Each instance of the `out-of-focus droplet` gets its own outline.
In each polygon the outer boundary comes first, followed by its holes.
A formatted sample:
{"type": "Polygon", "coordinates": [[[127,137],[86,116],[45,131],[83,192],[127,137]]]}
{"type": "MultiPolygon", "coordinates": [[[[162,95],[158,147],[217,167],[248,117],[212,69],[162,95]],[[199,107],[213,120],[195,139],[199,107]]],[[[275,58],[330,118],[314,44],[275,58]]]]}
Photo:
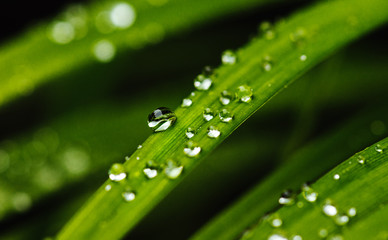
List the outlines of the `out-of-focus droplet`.
{"type": "Polygon", "coordinates": [[[110,18],[112,25],[116,27],[121,29],[125,29],[131,26],[135,21],[136,17],[136,13],[134,8],[130,4],[123,2],[119,3],[117,3],[112,9],[110,12],[110,18]]]}
{"type": "Polygon", "coordinates": [[[235,53],[231,50],[227,50],[223,52],[222,55],[221,59],[223,64],[233,65],[234,64],[237,62],[237,57],[235,53]]]}
{"type": "Polygon", "coordinates": [[[95,57],[99,62],[106,63],[112,61],[116,53],[116,49],[112,42],[111,42],[108,40],[100,40],[94,45],[92,50],[95,57]]]}
{"type": "Polygon", "coordinates": [[[213,126],[209,126],[207,136],[210,138],[217,138],[219,137],[221,133],[219,129],[217,127],[213,126]]]}

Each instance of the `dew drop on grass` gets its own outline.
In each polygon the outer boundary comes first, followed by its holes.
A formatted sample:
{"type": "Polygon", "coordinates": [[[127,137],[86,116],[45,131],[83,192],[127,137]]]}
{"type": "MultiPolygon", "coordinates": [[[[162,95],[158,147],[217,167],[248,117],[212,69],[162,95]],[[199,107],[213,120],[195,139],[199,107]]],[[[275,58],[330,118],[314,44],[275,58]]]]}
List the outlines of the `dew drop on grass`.
{"type": "Polygon", "coordinates": [[[268,239],[269,240],[288,240],[288,238],[278,234],[273,234],[269,236],[268,239]]]}
{"type": "Polygon", "coordinates": [[[360,155],[358,155],[357,158],[357,162],[362,165],[365,164],[366,161],[364,156],[360,155]]]}
{"type": "Polygon", "coordinates": [[[281,219],[279,218],[274,218],[273,220],[272,218],[271,225],[271,226],[276,228],[281,227],[283,223],[281,219]]]}
{"type": "Polygon", "coordinates": [[[190,139],[195,136],[195,129],[194,129],[190,127],[188,127],[185,133],[186,137],[189,139],[190,139]]]}
{"type": "Polygon", "coordinates": [[[183,170],[183,166],[174,161],[170,160],[167,163],[167,165],[164,171],[165,175],[170,179],[174,179],[178,178],[181,174],[183,170]]]}
{"type": "Polygon", "coordinates": [[[260,33],[265,39],[270,40],[274,39],[276,35],[275,36],[275,31],[273,26],[270,22],[266,21],[265,21],[260,24],[259,29],[260,33]]]}
{"type": "Polygon", "coordinates": [[[347,214],[349,217],[353,217],[356,216],[357,212],[356,208],[352,207],[353,208],[348,209],[347,214]]]}
{"type": "Polygon", "coordinates": [[[238,87],[237,86],[236,98],[240,100],[239,101],[243,102],[248,103],[252,100],[253,92],[252,88],[247,85],[242,85],[238,87]]]}
{"type": "Polygon", "coordinates": [[[349,217],[346,215],[338,214],[340,215],[337,215],[335,219],[335,223],[340,226],[346,225],[349,221],[349,217]]]}
{"type": "Polygon", "coordinates": [[[140,160],[140,157],[136,157],[136,160],[140,160]]]}
{"type": "Polygon", "coordinates": [[[285,205],[289,206],[294,204],[295,202],[295,196],[292,192],[291,190],[285,190],[281,195],[278,201],[280,205],[285,205]]]}
{"type": "Polygon", "coordinates": [[[64,21],[58,21],[53,24],[49,33],[49,38],[54,42],[58,44],[67,44],[71,42],[75,37],[75,31],[74,27],[70,22],[64,21]]]}
{"type": "Polygon", "coordinates": [[[307,34],[305,29],[300,27],[301,28],[298,28],[293,32],[289,35],[289,37],[291,41],[294,45],[298,47],[302,47],[305,43],[307,34]]]}
{"type": "Polygon", "coordinates": [[[329,203],[326,203],[323,207],[322,209],[324,214],[328,216],[333,216],[337,215],[338,212],[336,207],[329,203]]]}
{"type": "Polygon", "coordinates": [[[99,41],[93,46],[92,50],[95,57],[99,62],[106,63],[112,61],[116,53],[116,49],[112,42],[109,41],[104,39],[99,41]]]}
{"type": "Polygon", "coordinates": [[[383,153],[383,149],[381,145],[380,144],[376,144],[375,149],[375,151],[379,153],[383,153]]]}
{"type": "Polygon", "coordinates": [[[223,64],[227,64],[232,65],[236,63],[237,61],[237,57],[235,53],[231,50],[227,50],[223,52],[222,55],[221,59],[223,64]]]}
{"type": "Polygon", "coordinates": [[[212,83],[212,79],[208,76],[201,74],[199,75],[198,75],[194,81],[194,86],[197,90],[202,91],[206,91],[211,87],[212,83]]]}
{"type": "Polygon", "coordinates": [[[302,55],[299,57],[300,61],[304,62],[305,61],[307,60],[307,56],[303,54],[304,55],[302,55]]]}
{"type": "Polygon", "coordinates": [[[268,55],[267,55],[263,57],[262,60],[261,65],[263,70],[267,72],[271,71],[272,69],[273,63],[272,58],[268,55]]]}
{"type": "Polygon", "coordinates": [[[123,165],[119,163],[114,163],[111,167],[108,173],[109,175],[109,177],[112,181],[119,182],[125,179],[127,175],[125,169],[123,165]]]}
{"type": "Polygon", "coordinates": [[[206,108],[203,113],[203,118],[207,121],[209,121],[213,119],[215,115],[215,113],[210,108],[206,108]]]}
{"type": "Polygon", "coordinates": [[[148,125],[154,132],[158,132],[165,131],[176,122],[176,116],[174,112],[169,109],[165,107],[160,107],[153,111],[148,117],[148,125]]]}
{"type": "Polygon", "coordinates": [[[122,196],[124,200],[124,201],[129,202],[130,202],[134,200],[136,196],[135,192],[131,191],[124,191],[122,194],[122,196]]]}
{"type": "Polygon", "coordinates": [[[221,133],[218,128],[217,128],[214,126],[209,126],[208,129],[207,136],[210,138],[217,138],[219,137],[221,133]]]}
{"type": "Polygon", "coordinates": [[[307,183],[306,183],[302,185],[302,194],[306,201],[310,202],[314,202],[316,201],[318,197],[318,193],[313,190],[307,183]]]}
{"type": "Polygon", "coordinates": [[[318,236],[322,238],[326,238],[328,236],[328,232],[327,229],[322,228],[322,230],[321,228],[318,232],[318,236]]]}
{"type": "Polygon", "coordinates": [[[234,95],[233,93],[226,90],[225,90],[221,92],[221,96],[220,96],[219,100],[222,105],[227,105],[234,99],[234,95]]]}
{"type": "Polygon", "coordinates": [[[143,169],[143,172],[148,179],[152,179],[156,177],[158,173],[157,169],[155,168],[147,167],[143,169]]]}
{"type": "Polygon", "coordinates": [[[140,145],[139,145],[138,144],[137,149],[140,149],[144,146],[140,145]]]}
{"type": "Polygon", "coordinates": [[[219,113],[219,117],[222,122],[227,123],[231,122],[233,119],[233,115],[226,109],[222,109],[219,113]]]}
{"type": "Polygon", "coordinates": [[[290,239],[293,240],[303,240],[303,238],[299,235],[295,235],[290,239]]]}
{"type": "Polygon", "coordinates": [[[125,29],[131,26],[135,21],[136,17],[136,13],[134,9],[130,4],[122,2],[123,3],[117,3],[112,9],[109,16],[111,22],[114,27],[121,29],[125,29]]]}
{"type": "Polygon", "coordinates": [[[107,192],[111,190],[112,186],[109,184],[107,184],[104,189],[106,190],[104,191],[108,191],[107,192]]]}
{"type": "Polygon", "coordinates": [[[189,157],[195,157],[199,155],[201,151],[201,147],[199,146],[194,142],[190,140],[186,143],[186,147],[183,150],[184,154],[189,157]]]}
{"type": "Polygon", "coordinates": [[[193,103],[191,99],[187,98],[186,98],[184,99],[183,100],[181,106],[184,107],[190,107],[192,104],[193,103]]]}
{"type": "Polygon", "coordinates": [[[334,180],[339,180],[340,179],[340,175],[339,174],[335,174],[333,177],[334,180]]]}

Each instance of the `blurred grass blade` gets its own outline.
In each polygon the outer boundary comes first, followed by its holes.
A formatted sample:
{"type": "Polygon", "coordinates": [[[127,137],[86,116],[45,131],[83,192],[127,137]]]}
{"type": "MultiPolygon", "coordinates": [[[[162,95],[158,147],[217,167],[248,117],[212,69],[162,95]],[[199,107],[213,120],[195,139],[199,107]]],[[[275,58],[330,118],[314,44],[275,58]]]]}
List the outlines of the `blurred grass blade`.
{"type": "MultiPolygon", "coordinates": [[[[363,221],[370,221],[367,216],[377,214],[381,205],[384,209],[388,199],[388,156],[387,152],[388,146],[388,137],[356,154],[333,169],[297,197],[294,205],[284,207],[262,219],[254,229],[252,235],[246,239],[270,239],[271,235],[276,240],[275,236],[287,238],[298,235],[305,239],[319,239],[328,237],[328,239],[343,239],[342,234],[342,230],[348,230],[348,235],[353,228],[358,229],[363,229],[363,221]],[[307,201],[308,197],[306,197],[314,191],[317,198],[307,201]],[[279,227],[274,227],[274,220],[281,225],[275,224],[279,227]]],[[[387,221],[371,221],[375,224],[374,229],[378,231],[370,231],[369,229],[359,230],[359,234],[368,234],[367,239],[378,239],[379,235],[386,234],[387,221]]],[[[349,239],[358,239],[356,238],[346,238],[349,239]]]]}
{"type": "Polygon", "coordinates": [[[296,152],[286,159],[283,164],[244,196],[230,207],[215,218],[195,234],[191,239],[195,240],[204,239],[237,239],[246,229],[249,234],[249,227],[256,223],[265,214],[279,206],[278,200],[281,194],[285,189],[298,190],[302,183],[309,182],[316,179],[341,162],[344,158],[381,139],[381,135],[376,135],[369,131],[365,131],[377,117],[383,122],[388,122],[388,114],[381,115],[387,107],[384,105],[371,111],[371,109],[360,114],[325,136],[313,141],[296,152]],[[339,143],[346,143],[341,148],[337,148],[339,143]],[[362,141],[356,141],[353,139],[362,139],[362,141]]]}
{"type": "Polygon", "coordinates": [[[268,0],[214,0],[210,2],[206,0],[192,0],[146,1],[140,0],[115,2],[104,0],[94,2],[87,6],[79,5],[73,5],[60,14],[51,22],[38,25],[19,37],[8,42],[0,47],[0,106],[9,101],[21,95],[27,95],[42,83],[97,62],[104,63],[112,61],[117,54],[126,52],[135,51],[147,45],[158,43],[166,37],[221,17],[254,7],[272,3],[268,0]]]}
{"type": "Polygon", "coordinates": [[[333,1],[321,3],[300,12],[275,27],[276,38],[270,40],[262,38],[255,40],[234,54],[224,55],[224,65],[217,69],[212,79],[212,85],[209,91],[197,91],[191,96],[192,104],[189,108],[180,107],[176,111],[177,121],[173,127],[164,132],[154,134],[145,141],[142,148],[136,151],[124,165],[124,169],[116,165],[115,171],[120,172],[125,170],[128,178],[119,183],[107,181],[62,230],[57,239],[117,239],[122,237],[174,188],[183,177],[171,181],[164,174],[164,168],[169,159],[184,167],[184,175],[202,160],[234,130],[267,101],[303,73],[346,44],[382,24],[388,19],[388,2],[384,0],[375,0],[366,2],[362,0],[348,0],[346,1],[333,1]],[[203,115],[204,108],[208,108],[217,113],[226,108],[235,116],[230,123],[224,123],[216,115],[211,121],[205,121],[203,115]],[[221,92],[225,90],[236,91],[237,99],[226,106],[221,105],[219,99],[221,92]],[[198,131],[192,139],[194,145],[187,146],[185,132],[188,126],[198,131]],[[206,129],[213,126],[221,133],[218,137],[212,131],[209,138],[206,129]],[[196,152],[195,156],[189,157],[184,154],[185,147],[189,153],[191,146],[196,152]],[[147,179],[143,170],[153,175],[153,179],[147,179]]]}

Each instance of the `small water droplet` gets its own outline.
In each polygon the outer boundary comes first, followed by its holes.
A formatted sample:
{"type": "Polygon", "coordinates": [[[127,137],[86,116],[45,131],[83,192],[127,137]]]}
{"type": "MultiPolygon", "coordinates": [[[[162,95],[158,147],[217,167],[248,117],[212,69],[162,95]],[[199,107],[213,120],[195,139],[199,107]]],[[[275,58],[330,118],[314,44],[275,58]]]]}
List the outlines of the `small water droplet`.
{"type": "Polygon", "coordinates": [[[281,219],[280,218],[276,218],[271,221],[271,226],[272,226],[276,228],[281,227],[281,226],[283,223],[281,219]]]}
{"type": "Polygon", "coordinates": [[[207,136],[211,138],[218,138],[220,136],[221,132],[214,126],[210,126],[209,125],[208,130],[207,136]]]}
{"type": "Polygon", "coordinates": [[[232,65],[236,63],[237,59],[237,58],[236,54],[232,51],[231,50],[227,50],[222,53],[222,57],[221,59],[223,64],[228,64],[232,65]]]}
{"type": "Polygon", "coordinates": [[[187,127],[189,128],[185,131],[187,132],[185,133],[187,138],[190,139],[195,136],[196,131],[194,131],[196,130],[190,127],[187,127]]]}
{"type": "Polygon", "coordinates": [[[194,86],[197,90],[202,91],[206,91],[211,87],[212,83],[212,78],[211,80],[210,76],[206,76],[202,74],[199,74],[194,81],[194,86]]]}
{"type": "Polygon", "coordinates": [[[281,195],[281,196],[278,201],[280,205],[285,205],[289,206],[294,204],[295,202],[295,196],[291,190],[285,190],[281,195]]]}
{"type": "Polygon", "coordinates": [[[184,154],[189,157],[194,157],[198,156],[201,151],[201,147],[200,147],[194,142],[190,140],[186,144],[186,146],[183,151],[184,151],[184,154]]]}
{"type": "Polygon", "coordinates": [[[242,102],[248,103],[252,100],[253,92],[252,88],[247,85],[242,85],[238,87],[237,86],[236,98],[240,100],[242,102]]]}
{"type": "Polygon", "coordinates": [[[363,163],[364,165],[366,161],[364,156],[360,155],[357,156],[357,161],[358,163],[363,165],[363,163]]]}
{"type": "Polygon", "coordinates": [[[156,177],[158,173],[157,169],[155,168],[147,167],[143,169],[143,172],[148,179],[152,179],[156,177]]]}
{"type": "Polygon", "coordinates": [[[234,99],[234,95],[233,93],[226,90],[225,90],[221,92],[221,95],[219,99],[222,105],[227,105],[234,99]]]}
{"type": "Polygon", "coordinates": [[[182,165],[175,162],[176,161],[169,160],[167,163],[167,165],[164,171],[165,175],[170,179],[174,179],[178,178],[181,174],[183,170],[183,166],[182,165]]]}
{"type": "Polygon", "coordinates": [[[340,226],[346,225],[349,221],[349,217],[346,215],[338,214],[340,215],[337,215],[335,219],[335,223],[340,226]]]}
{"type": "Polygon", "coordinates": [[[298,47],[300,47],[304,45],[305,43],[307,34],[305,29],[303,28],[298,28],[298,29],[289,35],[291,42],[298,47]]]}
{"type": "Polygon", "coordinates": [[[107,192],[111,190],[112,186],[109,184],[105,186],[105,191],[107,191],[107,192]]]}
{"type": "Polygon", "coordinates": [[[136,160],[140,160],[140,157],[136,157],[136,160]]]}
{"type": "Polygon", "coordinates": [[[112,42],[111,42],[108,40],[100,40],[93,46],[92,50],[95,57],[99,62],[106,63],[112,61],[116,53],[116,49],[112,42]]]}
{"type": "Polygon", "coordinates": [[[293,240],[303,240],[303,238],[299,235],[295,235],[290,239],[293,240]]]}
{"type": "Polygon", "coordinates": [[[138,144],[137,149],[140,149],[144,146],[140,145],[139,145],[138,144]]]}
{"type": "Polygon", "coordinates": [[[184,98],[186,99],[183,99],[181,106],[184,107],[190,107],[192,104],[192,100],[188,98],[184,98]]]}
{"type": "Polygon", "coordinates": [[[356,216],[357,212],[356,208],[353,207],[349,209],[347,213],[349,217],[353,217],[356,216]]]}
{"type": "Polygon", "coordinates": [[[119,163],[114,163],[111,167],[108,174],[109,174],[109,177],[112,181],[119,182],[125,179],[127,175],[125,169],[123,165],[119,163]]]}
{"type": "Polygon", "coordinates": [[[303,54],[304,55],[301,55],[299,59],[301,60],[299,61],[306,61],[307,60],[307,56],[303,54]]]}
{"type": "Polygon", "coordinates": [[[334,180],[339,180],[340,179],[340,175],[339,174],[335,174],[333,177],[334,180]]]}
{"type": "Polygon", "coordinates": [[[195,92],[191,92],[190,96],[194,97],[196,95],[195,92]]]}
{"type": "Polygon", "coordinates": [[[266,21],[265,21],[260,24],[259,29],[260,32],[265,39],[270,40],[274,39],[276,35],[275,36],[275,31],[273,26],[270,22],[266,21]]]}
{"type": "Polygon", "coordinates": [[[326,203],[323,207],[322,209],[325,215],[329,216],[333,216],[337,215],[338,212],[336,207],[330,204],[331,203],[326,203]]]}
{"type": "Polygon", "coordinates": [[[268,239],[269,240],[287,240],[289,239],[281,235],[277,234],[273,234],[269,236],[268,239]]]}
{"type": "Polygon", "coordinates": [[[381,145],[380,144],[376,144],[375,149],[375,151],[379,153],[383,153],[383,149],[381,145]]]}
{"type": "Polygon", "coordinates": [[[234,116],[226,109],[222,109],[219,113],[219,117],[222,122],[227,123],[231,122],[232,121],[234,116]]]}
{"type": "Polygon", "coordinates": [[[268,55],[267,55],[263,57],[262,60],[261,65],[263,70],[267,72],[271,71],[272,69],[273,63],[272,58],[268,55]]]}
{"type": "Polygon", "coordinates": [[[324,238],[326,238],[328,236],[328,232],[327,229],[320,229],[318,232],[319,237],[324,238]]]}
{"type": "Polygon", "coordinates": [[[153,111],[148,117],[148,126],[155,132],[165,131],[166,130],[175,123],[176,119],[176,116],[174,112],[169,109],[164,107],[160,107],[153,111]]]}
{"type": "Polygon", "coordinates": [[[210,108],[206,108],[203,113],[203,118],[207,121],[209,121],[213,119],[215,115],[215,114],[210,108]]]}
{"type": "Polygon", "coordinates": [[[302,185],[302,194],[306,201],[310,202],[314,202],[316,201],[318,197],[318,193],[313,190],[309,185],[309,184],[306,183],[302,185]]]}
{"type": "Polygon", "coordinates": [[[124,191],[122,194],[123,199],[127,202],[130,202],[134,200],[136,196],[135,192],[131,191],[124,191]]]}
{"type": "Polygon", "coordinates": [[[134,8],[130,4],[122,2],[115,5],[110,12],[110,20],[113,26],[120,29],[125,29],[131,26],[135,21],[136,17],[136,13],[134,8]]]}
{"type": "Polygon", "coordinates": [[[125,161],[129,161],[130,159],[130,157],[129,156],[125,156],[125,161]]]}

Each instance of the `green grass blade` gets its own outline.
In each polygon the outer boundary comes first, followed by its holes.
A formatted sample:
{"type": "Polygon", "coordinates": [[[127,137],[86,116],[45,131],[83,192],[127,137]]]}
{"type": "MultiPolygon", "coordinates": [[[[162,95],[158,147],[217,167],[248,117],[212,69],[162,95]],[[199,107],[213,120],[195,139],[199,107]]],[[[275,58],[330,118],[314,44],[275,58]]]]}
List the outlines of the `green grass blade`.
{"type": "Polygon", "coordinates": [[[147,162],[151,160],[156,164],[165,164],[169,158],[180,162],[184,167],[185,174],[192,169],[246,119],[268,100],[296,78],[339,48],[383,23],[387,20],[388,1],[376,0],[367,2],[359,0],[348,0],[322,3],[300,12],[277,26],[275,30],[278,37],[270,41],[263,39],[255,40],[237,52],[237,63],[232,65],[225,65],[217,69],[211,90],[207,92],[197,92],[192,99],[194,105],[189,108],[177,108],[176,113],[178,121],[172,128],[165,132],[154,134],[145,141],[142,148],[134,153],[129,161],[125,162],[125,168],[128,172],[129,179],[121,184],[114,183],[107,181],[63,229],[58,235],[58,239],[114,239],[121,238],[130,229],[178,184],[182,176],[174,181],[166,178],[161,170],[156,178],[149,180],[144,176],[143,171],[147,162]],[[217,117],[210,122],[206,122],[202,116],[203,109],[208,107],[218,111],[222,109],[219,99],[221,91],[228,89],[232,91],[242,84],[248,84],[254,89],[252,102],[248,103],[233,102],[227,106],[228,110],[234,114],[234,120],[228,124],[220,122],[217,117]],[[203,149],[196,159],[186,157],[183,152],[186,142],[185,131],[189,126],[199,130],[194,139],[203,149]],[[218,139],[208,139],[206,129],[211,125],[216,125],[222,133],[218,139]],[[136,199],[130,202],[125,202],[122,197],[122,193],[128,188],[136,192],[136,199]],[[272,68],[268,73],[263,70],[263,58],[267,55],[271,56],[272,62],[272,68]],[[103,190],[109,184],[113,185],[110,191],[103,190]],[[305,62],[300,60],[301,55],[307,55],[305,62]],[[299,39],[300,31],[304,37],[299,39]],[[296,42],[289,41],[291,36],[296,42]],[[300,48],[294,45],[305,45],[300,48]],[[135,160],[139,157],[140,161],[135,160]]]}
{"type": "Polygon", "coordinates": [[[268,212],[274,209],[279,205],[278,200],[281,192],[286,189],[297,190],[305,182],[309,182],[316,179],[341,162],[344,158],[381,139],[381,135],[374,135],[369,131],[365,131],[376,118],[380,118],[384,122],[388,122],[388,115],[381,116],[386,105],[376,109],[365,111],[325,136],[311,142],[300,149],[287,158],[283,164],[255,187],[231,206],[198,231],[191,239],[236,239],[247,229],[268,212]],[[339,143],[349,143],[353,144],[347,144],[333,152],[339,143]],[[354,141],[354,139],[362,139],[362,142],[354,141]]]}
{"type": "Polygon", "coordinates": [[[271,3],[269,0],[214,0],[210,2],[206,0],[193,0],[145,1],[141,0],[127,1],[119,1],[120,5],[115,2],[105,0],[103,1],[96,1],[87,6],[78,5],[70,7],[60,14],[51,22],[38,25],[19,37],[4,44],[0,48],[0,106],[9,101],[19,96],[28,95],[41,84],[86,66],[100,62],[104,63],[112,61],[115,55],[136,51],[148,45],[155,44],[167,37],[227,15],[271,3]],[[124,6],[122,13],[124,17],[124,25],[113,26],[108,18],[117,6],[124,6]],[[62,34],[54,34],[56,29],[62,30],[62,34]],[[165,3],[161,6],[156,6],[151,3],[165,3]],[[99,55],[94,54],[98,49],[102,49],[99,55]],[[133,22],[128,20],[135,16],[133,22]],[[124,16],[129,16],[126,21],[124,16]]]}
{"type": "MultiPolygon", "coordinates": [[[[388,172],[388,157],[387,153],[388,143],[388,137],[381,141],[356,154],[333,169],[311,186],[312,191],[318,193],[318,198],[312,202],[307,202],[304,198],[302,194],[298,195],[296,200],[297,204],[283,207],[263,219],[255,228],[252,235],[249,239],[269,239],[270,236],[282,236],[288,238],[292,236],[298,235],[305,239],[320,239],[327,236],[331,239],[342,239],[342,231],[352,231],[353,226],[362,230],[364,218],[369,221],[367,217],[372,214],[377,214],[380,208],[379,205],[384,206],[388,200],[388,178],[386,177],[388,172]],[[272,223],[274,219],[281,219],[282,223],[280,227],[275,228],[272,223]]],[[[380,231],[373,232],[368,229],[364,229],[364,234],[369,233],[367,239],[374,239],[382,233],[381,229],[386,229],[388,225],[385,221],[374,220],[375,225],[374,229],[380,229],[380,231]]]]}

